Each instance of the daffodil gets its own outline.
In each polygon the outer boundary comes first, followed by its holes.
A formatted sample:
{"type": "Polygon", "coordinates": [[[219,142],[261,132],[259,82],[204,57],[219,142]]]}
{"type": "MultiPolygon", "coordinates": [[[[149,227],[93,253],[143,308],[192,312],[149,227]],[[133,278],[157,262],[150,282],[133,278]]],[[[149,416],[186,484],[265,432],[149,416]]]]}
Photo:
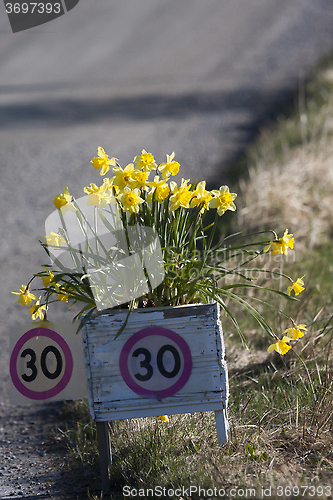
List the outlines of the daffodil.
{"type": "Polygon", "coordinates": [[[117,165],[116,160],[115,158],[109,158],[102,147],[98,147],[98,157],[94,157],[91,161],[92,165],[93,165],[94,169],[98,170],[101,169],[100,174],[100,175],[104,176],[109,170],[111,165],[112,166],[116,166],[117,165]]]}
{"type": "Polygon", "coordinates": [[[20,289],[20,292],[12,292],[13,294],[18,295],[19,295],[18,302],[19,303],[25,306],[30,306],[32,300],[37,300],[37,298],[34,294],[30,293],[29,288],[27,285],[21,285],[20,289]]]}
{"type": "Polygon", "coordinates": [[[272,254],[274,255],[279,254],[283,254],[287,255],[288,253],[288,248],[293,249],[294,245],[294,241],[293,234],[288,234],[288,229],[286,229],[282,238],[276,238],[264,248],[266,253],[270,248],[272,245],[272,254]]]}
{"type": "Polygon", "coordinates": [[[287,333],[288,337],[294,340],[301,338],[304,336],[304,333],[300,330],[307,331],[306,325],[305,324],[297,325],[293,322],[293,327],[291,328],[286,329],[284,333],[287,333]]]}
{"type": "Polygon", "coordinates": [[[64,192],[65,193],[56,195],[54,202],[55,207],[60,210],[61,207],[71,202],[72,200],[72,196],[70,195],[68,187],[66,187],[64,188],[64,192]]]}
{"type": "Polygon", "coordinates": [[[95,183],[91,183],[89,188],[89,186],[84,187],[83,191],[87,194],[89,195],[88,205],[100,206],[103,190],[102,190],[95,183]]]}
{"type": "Polygon", "coordinates": [[[46,272],[47,272],[47,276],[41,276],[41,279],[45,288],[49,286],[52,282],[54,278],[54,273],[50,270],[46,268],[43,266],[46,272]]]}
{"type": "Polygon", "coordinates": [[[170,205],[169,210],[172,211],[177,210],[179,207],[188,208],[193,194],[190,190],[190,186],[188,186],[189,180],[182,179],[181,184],[178,188],[177,184],[173,181],[170,182],[171,193],[172,194],[170,198],[170,205]]]}
{"type": "Polygon", "coordinates": [[[39,298],[36,303],[29,308],[29,311],[32,316],[32,320],[38,320],[36,319],[43,320],[44,318],[46,310],[47,312],[47,307],[45,304],[41,305],[40,302],[40,298],[39,298]]]}
{"type": "Polygon", "coordinates": [[[111,177],[113,178],[109,178],[105,177],[103,180],[103,185],[99,188],[105,191],[109,191],[112,192],[113,187],[117,192],[119,189],[119,187],[115,184],[116,176],[111,177]]]}
{"type": "Polygon", "coordinates": [[[144,199],[140,197],[140,190],[136,188],[132,190],[131,190],[129,186],[126,186],[122,192],[116,197],[118,201],[120,201],[124,210],[127,211],[127,210],[131,212],[132,213],[137,213],[139,210],[139,205],[145,201],[144,199]]]}
{"type": "Polygon", "coordinates": [[[149,173],[151,170],[155,170],[157,169],[157,165],[155,161],[154,157],[151,153],[147,152],[143,149],[141,155],[136,156],[133,161],[136,163],[136,169],[139,170],[143,169],[142,170],[149,173]]]}
{"type": "Polygon", "coordinates": [[[59,293],[58,295],[57,293],[57,297],[59,300],[67,303],[68,302],[68,298],[69,298],[67,294],[62,293],[59,293]]]}
{"type": "Polygon", "coordinates": [[[173,160],[175,156],[175,155],[174,151],[171,155],[166,155],[167,157],[167,161],[168,162],[159,164],[158,169],[162,174],[162,178],[165,180],[169,178],[171,174],[173,176],[174,176],[178,174],[180,166],[178,162],[174,161],[173,160]]]}
{"type": "Polygon", "coordinates": [[[98,206],[104,209],[108,203],[115,203],[115,199],[112,193],[108,189],[108,182],[104,182],[99,188],[96,184],[92,183],[88,186],[84,188],[84,192],[89,195],[88,205],[98,206]]]}
{"type": "Polygon", "coordinates": [[[52,245],[58,247],[59,247],[64,243],[66,243],[65,239],[60,235],[51,231],[49,234],[49,236],[44,236],[48,245],[52,245]]]}
{"type": "Polygon", "coordinates": [[[160,203],[161,203],[168,197],[170,193],[170,189],[168,185],[166,184],[164,184],[156,188],[156,200],[160,203]]]}
{"type": "Polygon", "coordinates": [[[202,213],[209,208],[209,203],[212,198],[212,194],[204,188],[206,187],[206,181],[202,181],[197,184],[196,188],[193,192],[192,197],[193,195],[190,205],[191,209],[192,208],[199,205],[203,203],[202,209],[199,211],[202,213]]]}
{"type": "Polygon", "coordinates": [[[295,295],[296,296],[302,292],[305,289],[303,285],[304,285],[303,279],[304,277],[303,275],[302,278],[298,278],[295,283],[293,280],[291,285],[287,288],[287,291],[288,295],[291,295],[291,292],[294,291],[295,295]]]}
{"type": "Polygon", "coordinates": [[[286,343],[291,341],[291,338],[284,336],[282,340],[280,340],[275,343],[270,345],[267,350],[269,353],[273,351],[274,350],[280,354],[283,355],[287,353],[291,348],[291,346],[286,343]]]}
{"type": "Polygon", "coordinates": [[[161,415],[163,416],[158,416],[158,419],[162,422],[168,422],[169,420],[168,416],[166,415],[161,415]]]}
{"type": "Polygon", "coordinates": [[[149,190],[148,189],[147,181],[150,173],[139,170],[140,171],[134,171],[133,175],[132,176],[133,180],[130,183],[131,188],[136,188],[141,189],[145,191],[149,190]]]}
{"type": "Polygon", "coordinates": [[[125,188],[125,186],[129,186],[130,184],[134,179],[134,164],[130,163],[123,169],[119,166],[113,167],[113,171],[115,175],[113,182],[114,186],[115,185],[121,190],[125,188]]]}
{"type": "Polygon", "coordinates": [[[147,184],[151,189],[147,197],[147,201],[150,202],[152,201],[154,192],[155,192],[155,199],[160,203],[161,203],[169,196],[170,190],[169,186],[167,184],[164,180],[160,180],[159,175],[155,176],[154,181],[147,182],[147,184]]]}
{"type": "Polygon", "coordinates": [[[216,208],[219,216],[223,215],[227,210],[235,211],[236,207],[234,203],[235,198],[237,197],[237,193],[230,193],[228,186],[223,185],[217,190],[211,190],[213,197],[209,202],[209,207],[216,208]]]}
{"type": "Polygon", "coordinates": [[[64,187],[64,192],[65,193],[56,195],[54,200],[54,204],[57,209],[61,211],[62,215],[64,215],[65,214],[67,210],[74,211],[76,210],[72,202],[74,198],[70,195],[68,187],[64,187]]]}

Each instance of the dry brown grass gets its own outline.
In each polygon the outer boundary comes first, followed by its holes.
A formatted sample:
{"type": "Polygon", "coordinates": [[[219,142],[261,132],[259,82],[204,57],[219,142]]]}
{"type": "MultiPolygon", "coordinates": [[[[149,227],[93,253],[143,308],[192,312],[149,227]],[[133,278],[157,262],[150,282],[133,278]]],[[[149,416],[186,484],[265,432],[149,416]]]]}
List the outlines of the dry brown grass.
{"type": "MultiPolygon", "coordinates": [[[[252,152],[249,161],[248,178],[241,179],[237,206],[238,210],[238,227],[246,233],[267,228],[281,232],[286,228],[295,235],[300,248],[308,248],[320,243],[326,243],[333,234],[333,100],[331,96],[314,115],[311,103],[305,104],[301,113],[282,121],[281,130],[263,132],[259,144],[252,152]],[[298,135],[300,144],[296,147],[290,147],[288,135],[298,135]],[[279,138],[279,155],[276,154],[276,134],[279,138]],[[281,140],[281,133],[286,135],[281,140]]],[[[333,70],[325,70],[320,75],[323,85],[333,86],[333,70]]]]}

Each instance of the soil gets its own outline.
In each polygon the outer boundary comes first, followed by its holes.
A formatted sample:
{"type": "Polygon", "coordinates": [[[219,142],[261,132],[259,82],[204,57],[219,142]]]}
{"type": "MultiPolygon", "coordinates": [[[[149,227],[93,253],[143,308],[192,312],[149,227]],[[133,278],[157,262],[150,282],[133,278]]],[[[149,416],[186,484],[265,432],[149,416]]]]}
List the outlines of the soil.
{"type": "Polygon", "coordinates": [[[62,424],[66,425],[63,419],[62,410],[63,403],[54,402],[47,404],[37,404],[30,407],[14,407],[5,403],[0,403],[0,499],[5,500],[9,499],[32,500],[36,499],[71,500],[86,500],[89,493],[100,496],[100,484],[99,471],[92,468],[73,467],[73,464],[69,465],[69,458],[63,445],[53,437],[52,431],[62,424]]]}

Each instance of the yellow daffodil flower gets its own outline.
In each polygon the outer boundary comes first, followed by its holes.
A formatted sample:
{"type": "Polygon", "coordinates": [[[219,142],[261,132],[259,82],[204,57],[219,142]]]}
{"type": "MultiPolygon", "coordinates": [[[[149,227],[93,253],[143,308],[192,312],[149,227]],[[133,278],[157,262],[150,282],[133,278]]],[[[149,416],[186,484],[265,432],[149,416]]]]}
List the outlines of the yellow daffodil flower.
{"type": "Polygon", "coordinates": [[[162,177],[165,181],[167,179],[171,176],[170,175],[174,176],[178,174],[180,166],[178,162],[174,161],[173,160],[175,156],[175,155],[174,151],[171,155],[166,155],[167,157],[167,161],[166,163],[162,163],[158,165],[158,170],[162,173],[162,177]]]}
{"type": "Polygon", "coordinates": [[[116,176],[111,177],[113,178],[104,178],[103,181],[103,185],[99,188],[102,189],[105,191],[109,191],[108,190],[112,192],[112,188],[114,188],[117,192],[119,189],[119,187],[115,184],[116,176]]]}
{"type": "Polygon", "coordinates": [[[284,333],[287,333],[288,337],[294,340],[301,338],[305,335],[304,334],[301,330],[307,331],[306,325],[304,324],[298,325],[298,326],[294,323],[293,322],[293,327],[291,328],[286,329],[284,333]]]}
{"type": "Polygon", "coordinates": [[[168,416],[166,415],[161,415],[163,416],[158,416],[158,419],[162,422],[168,422],[169,420],[168,416]]]}
{"type": "Polygon", "coordinates": [[[123,208],[126,212],[128,210],[132,213],[137,213],[139,210],[139,205],[145,201],[144,199],[140,197],[140,193],[139,189],[135,188],[134,190],[131,190],[129,186],[126,186],[122,192],[116,197],[121,203],[123,208]]]}
{"type": "Polygon", "coordinates": [[[152,201],[154,192],[155,192],[155,199],[160,203],[161,203],[169,196],[170,190],[169,186],[167,184],[164,180],[159,180],[159,175],[155,176],[154,181],[147,182],[147,184],[151,189],[152,190],[148,193],[147,200],[148,203],[152,201]]]}
{"type": "Polygon", "coordinates": [[[139,170],[143,169],[142,170],[149,173],[151,170],[155,170],[157,169],[157,165],[155,161],[154,157],[151,153],[147,152],[144,150],[142,150],[142,154],[135,157],[133,161],[136,163],[136,169],[139,170]]]}
{"type": "Polygon", "coordinates": [[[228,186],[223,185],[217,190],[211,190],[213,197],[209,202],[209,207],[216,208],[219,216],[223,215],[227,210],[235,211],[236,207],[234,203],[235,198],[237,197],[237,193],[230,193],[228,186]]]}
{"type": "Polygon", "coordinates": [[[179,207],[188,208],[193,194],[190,190],[190,186],[188,186],[189,180],[182,179],[181,184],[178,188],[177,184],[173,181],[170,182],[170,186],[172,194],[170,198],[170,205],[169,210],[172,211],[177,210],[179,207]]]}
{"type": "Polygon", "coordinates": [[[166,184],[162,184],[158,186],[157,186],[155,190],[155,198],[159,203],[163,203],[164,200],[168,197],[170,193],[170,189],[168,185],[166,184]]]}
{"type": "Polygon", "coordinates": [[[98,147],[98,157],[94,157],[91,161],[92,165],[93,165],[94,169],[98,170],[101,169],[100,174],[100,175],[104,176],[109,170],[111,165],[112,166],[116,166],[117,165],[116,160],[115,158],[109,158],[102,147],[98,147]]]}
{"type": "Polygon", "coordinates": [[[150,173],[139,170],[140,171],[134,171],[133,175],[133,179],[130,183],[131,188],[137,188],[146,191],[148,190],[147,181],[150,173]]]}
{"type": "Polygon", "coordinates": [[[91,183],[89,188],[89,186],[84,187],[83,191],[87,194],[89,195],[88,205],[99,206],[101,202],[102,198],[103,190],[100,189],[95,183],[91,183]]]}
{"type": "Polygon", "coordinates": [[[64,187],[64,192],[65,193],[56,195],[54,200],[54,204],[57,209],[61,211],[62,215],[64,215],[65,214],[67,210],[73,211],[77,211],[76,210],[72,202],[74,198],[70,195],[68,187],[64,187]]]}
{"type": "Polygon", "coordinates": [[[59,247],[64,243],[66,243],[66,240],[60,235],[51,231],[49,235],[50,236],[44,236],[48,245],[52,245],[58,247],[59,247]]]}
{"type": "Polygon", "coordinates": [[[112,203],[116,203],[115,198],[108,188],[109,182],[104,182],[99,188],[96,184],[92,183],[88,186],[84,188],[84,192],[89,195],[88,206],[98,206],[102,208],[105,208],[107,204],[112,203]]]}
{"type": "Polygon", "coordinates": [[[283,254],[287,255],[288,253],[288,248],[289,248],[293,249],[294,245],[294,241],[293,234],[288,234],[288,229],[286,229],[282,238],[276,239],[274,240],[266,246],[264,251],[266,252],[270,249],[271,245],[273,247],[272,252],[273,255],[279,254],[283,254]]]}
{"type": "Polygon", "coordinates": [[[54,273],[50,270],[49,270],[44,267],[44,268],[48,274],[48,276],[41,276],[41,279],[45,288],[49,286],[52,282],[54,278],[54,273]]]}
{"type": "Polygon", "coordinates": [[[25,306],[30,306],[32,300],[37,300],[37,298],[34,294],[30,293],[29,288],[27,285],[21,285],[20,289],[20,292],[12,292],[13,294],[18,295],[19,295],[18,302],[19,303],[25,306]]]}
{"type": "Polygon", "coordinates": [[[291,338],[284,336],[282,340],[280,340],[275,343],[270,345],[267,350],[269,353],[273,351],[274,350],[280,354],[283,355],[287,353],[291,348],[291,346],[286,343],[291,341],[291,338]]]}
{"type": "Polygon", "coordinates": [[[295,283],[292,280],[292,285],[287,288],[287,291],[288,295],[291,295],[291,292],[294,291],[295,295],[296,296],[302,292],[305,289],[303,285],[304,285],[303,279],[304,277],[303,275],[302,278],[298,278],[295,283]]]}
{"type": "Polygon", "coordinates": [[[54,200],[54,204],[56,207],[56,208],[60,210],[61,207],[64,206],[69,203],[72,202],[72,196],[70,195],[68,187],[67,186],[64,188],[64,192],[65,193],[56,195],[55,199],[54,200]]]}
{"type": "Polygon", "coordinates": [[[204,211],[209,209],[209,203],[212,198],[212,194],[208,191],[207,192],[205,188],[206,186],[206,181],[202,181],[197,184],[196,188],[193,192],[192,197],[193,195],[190,205],[191,209],[192,208],[201,204],[204,203],[200,212],[203,213],[204,211]]]}
{"type": "Polygon", "coordinates": [[[40,303],[40,299],[38,299],[36,303],[29,308],[29,311],[32,316],[32,320],[38,320],[36,319],[42,320],[44,319],[45,313],[47,309],[47,307],[45,304],[41,305],[40,303]]]}
{"type": "Polygon", "coordinates": [[[68,298],[69,298],[67,294],[62,293],[59,293],[58,295],[57,293],[57,297],[59,300],[67,303],[68,302],[68,298]]]}
{"type": "Polygon", "coordinates": [[[121,190],[130,185],[130,183],[134,181],[134,164],[130,163],[123,169],[119,166],[113,167],[113,171],[115,175],[113,183],[115,185],[121,190]]]}
{"type": "Polygon", "coordinates": [[[156,190],[156,198],[159,203],[161,203],[168,197],[170,193],[170,189],[168,185],[164,184],[165,185],[159,186],[156,190]]]}

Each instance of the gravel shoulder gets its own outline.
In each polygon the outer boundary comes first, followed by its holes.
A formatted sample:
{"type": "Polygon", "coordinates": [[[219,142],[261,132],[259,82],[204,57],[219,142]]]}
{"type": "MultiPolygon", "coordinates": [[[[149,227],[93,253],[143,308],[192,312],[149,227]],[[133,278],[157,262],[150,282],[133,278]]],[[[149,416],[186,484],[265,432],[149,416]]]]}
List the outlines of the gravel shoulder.
{"type": "Polygon", "coordinates": [[[0,496],[1,500],[12,499],[31,500],[49,498],[56,500],[83,500],[87,498],[88,489],[97,495],[100,487],[99,472],[91,468],[85,469],[81,467],[70,467],[68,456],[62,444],[51,437],[51,431],[64,422],[62,412],[62,402],[46,404],[40,404],[29,407],[14,407],[8,404],[0,403],[0,496]]]}

